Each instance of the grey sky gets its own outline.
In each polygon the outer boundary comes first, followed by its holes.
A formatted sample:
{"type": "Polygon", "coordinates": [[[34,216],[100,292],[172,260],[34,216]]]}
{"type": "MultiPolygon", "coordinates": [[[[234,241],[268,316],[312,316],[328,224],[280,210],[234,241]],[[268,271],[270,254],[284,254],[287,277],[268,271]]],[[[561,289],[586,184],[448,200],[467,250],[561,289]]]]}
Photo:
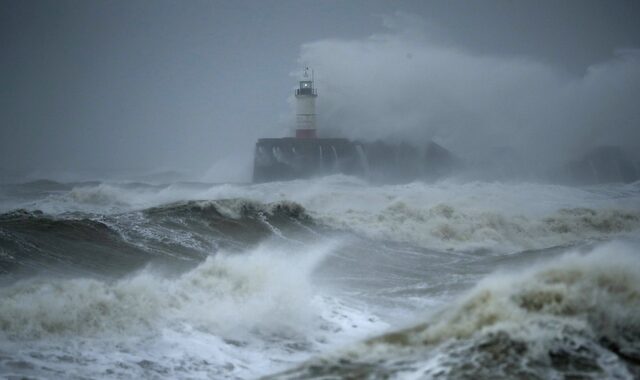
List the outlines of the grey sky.
{"type": "MultiPolygon", "coordinates": [[[[622,95],[638,95],[636,48],[640,47],[640,3],[628,1],[330,1],[2,1],[0,10],[0,169],[34,171],[45,177],[50,172],[101,172],[119,170],[209,169],[209,176],[215,178],[218,172],[246,170],[255,138],[286,135],[291,123],[289,99],[295,79],[290,76],[303,62],[317,67],[321,91],[320,121],[336,132],[360,138],[369,134],[384,136],[380,129],[393,122],[346,131],[376,116],[367,109],[369,103],[387,104],[384,95],[348,103],[358,94],[354,77],[359,74],[384,84],[392,80],[393,66],[371,65],[372,71],[352,71],[370,57],[384,61],[399,48],[411,46],[417,53],[416,76],[425,68],[442,71],[443,81],[421,81],[433,107],[442,101],[436,91],[456,84],[456,70],[444,70],[449,66],[478,73],[460,75],[476,86],[483,86],[480,77],[492,74],[490,67],[503,64],[519,73],[516,79],[500,76],[494,92],[550,81],[533,90],[534,101],[519,104],[532,112],[514,113],[504,124],[526,117],[524,138],[547,131],[534,126],[541,96],[551,91],[557,99],[588,97],[587,104],[600,104],[627,83],[622,95]],[[455,64],[432,65],[430,58],[454,59],[455,64]],[[357,55],[349,50],[369,49],[377,52],[357,55]],[[632,52],[629,59],[620,58],[620,48],[632,52]],[[573,94],[565,88],[575,86],[573,94]],[[386,45],[375,41],[393,41],[386,45]]],[[[415,117],[413,125],[388,126],[413,131],[423,122],[437,123],[440,129],[452,125],[442,139],[470,132],[458,126],[478,119],[493,124],[501,97],[477,105],[467,118],[440,112],[415,117]]],[[[621,136],[629,131],[639,115],[615,97],[611,106],[598,115],[600,123],[620,123],[621,136]]],[[[582,106],[569,99],[561,108],[576,107],[573,113],[555,110],[553,119],[541,122],[584,124],[582,106]]],[[[524,99],[528,91],[515,89],[513,95],[524,99]]],[[[462,98],[456,102],[471,105],[477,98],[462,98]]],[[[484,137],[505,132],[501,126],[484,137]]],[[[428,128],[427,137],[433,137],[437,128],[428,128]]],[[[398,118],[412,111],[403,109],[398,118]]]]}

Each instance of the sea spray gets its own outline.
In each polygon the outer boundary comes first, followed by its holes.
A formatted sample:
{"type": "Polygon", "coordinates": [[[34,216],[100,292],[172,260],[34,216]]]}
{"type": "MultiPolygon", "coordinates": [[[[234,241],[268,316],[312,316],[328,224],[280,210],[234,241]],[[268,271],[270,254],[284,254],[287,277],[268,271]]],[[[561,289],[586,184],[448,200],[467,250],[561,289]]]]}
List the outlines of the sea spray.
{"type": "Polygon", "coordinates": [[[149,267],[118,280],[103,280],[87,278],[34,278],[20,281],[0,289],[0,372],[17,376],[67,377],[72,373],[81,377],[142,376],[181,378],[246,378],[283,369],[329,347],[366,336],[371,331],[381,332],[387,325],[374,315],[321,291],[311,281],[313,270],[343,243],[336,240],[300,247],[286,246],[279,240],[264,243],[246,253],[218,253],[186,273],[171,275],[149,267]]]}
{"type": "Polygon", "coordinates": [[[120,280],[110,281],[85,278],[61,279],[29,279],[0,289],[0,333],[8,339],[26,339],[58,334],[91,335],[106,333],[125,333],[143,328],[160,328],[168,323],[186,323],[220,334],[227,331],[273,328],[294,331],[296,326],[305,327],[316,313],[310,303],[313,295],[309,279],[312,270],[322,258],[335,248],[336,241],[308,248],[303,252],[280,251],[272,244],[262,244],[249,254],[220,254],[210,257],[192,270],[171,279],[148,268],[120,280]]]}

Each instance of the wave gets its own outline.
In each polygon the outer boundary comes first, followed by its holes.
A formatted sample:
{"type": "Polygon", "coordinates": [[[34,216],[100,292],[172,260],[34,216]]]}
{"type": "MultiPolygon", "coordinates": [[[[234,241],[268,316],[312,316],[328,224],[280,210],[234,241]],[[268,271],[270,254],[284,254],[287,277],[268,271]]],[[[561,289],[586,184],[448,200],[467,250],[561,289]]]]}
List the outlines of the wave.
{"type": "Polygon", "coordinates": [[[283,325],[289,328],[305,326],[309,317],[311,293],[308,275],[314,264],[331,246],[315,248],[316,252],[302,256],[282,256],[263,245],[250,254],[236,255],[220,254],[209,258],[192,270],[172,279],[148,269],[126,278],[112,282],[94,279],[37,279],[22,281],[0,290],[0,332],[8,339],[29,339],[61,334],[92,335],[103,333],[121,333],[165,326],[170,323],[188,322],[194,326],[217,332],[230,331],[236,332],[254,328],[272,328],[283,325]]]}
{"type": "Polygon", "coordinates": [[[159,215],[163,214],[172,217],[180,217],[185,216],[192,217],[196,216],[210,218],[217,218],[224,217],[234,219],[254,218],[267,216],[272,217],[284,217],[293,218],[299,220],[311,220],[303,207],[295,202],[285,201],[269,203],[264,203],[249,199],[235,198],[237,199],[229,199],[202,201],[184,201],[147,209],[144,212],[149,215],[159,215]]]}
{"type": "Polygon", "coordinates": [[[417,208],[400,200],[376,212],[360,212],[352,210],[343,216],[332,215],[318,220],[338,228],[353,230],[366,236],[410,243],[427,248],[442,250],[460,250],[464,251],[489,250],[500,253],[505,253],[569,245],[589,239],[604,239],[623,233],[640,229],[640,211],[629,211],[614,209],[572,208],[560,209],[546,216],[537,217],[480,210],[460,209],[447,204],[441,204],[428,208],[417,208]]]}
{"type": "Polygon", "coordinates": [[[110,205],[117,207],[124,207],[129,206],[131,201],[129,198],[130,192],[128,192],[124,189],[114,186],[105,184],[99,184],[101,185],[87,187],[87,186],[74,187],[69,191],[68,196],[71,200],[81,204],[86,204],[102,206],[110,205]]]}
{"type": "Polygon", "coordinates": [[[313,221],[302,206],[291,202],[262,203],[245,199],[225,199],[227,200],[179,202],[147,209],[139,213],[125,214],[123,218],[115,218],[113,225],[127,240],[137,244],[159,247],[157,243],[171,243],[168,249],[175,249],[176,245],[192,248],[202,253],[211,253],[220,249],[239,250],[247,249],[263,240],[275,237],[287,240],[295,240],[294,236],[313,236],[313,221]]]}
{"type": "Polygon", "coordinates": [[[294,370],[278,375],[273,378],[323,378],[332,376],[373,378],[400,377],[481,379],[486,378],[523,378],[538,379],[576,377],[591,379],[609,378],[632,379],[640,373],[640,262],[636,246],[617,242],[601,246],[588,254],[573,253],[519,273],[491,275],[464,296],[431,315],[417,326],[371,339],[340,352],[313,360],[294,370]]]}
{"type": "Polygon", "coordinates": [[[579,188],[544,184],[516,183],[458,182],[451,180],[428,184],[419,182],[403,185],[375,186],[354,178],[342,175],[306,180],[248,185],[179,183],[167,185],[123,184],[91,184],[74,186],[70,191],[57,193],[23,206],[31,211],[38,208],[52,215],[62,215],[69,212],[78,212],[104,215],[108,217],[155,209],[202,199],[218,203],[220,213],[229,207],[229,218],[239,211],[238,206],[223,204],[235,199],[239,202],[262,204],[293,202],[304,208],[305,214],[316,222],[329,228],[350,231],[366,237],[413,244],[428,249],[462,251],[489,251],[507,253],[558,246],[567,246],[586,240],[600,240],[640,229],[640,189],[636,184],[612,184],[579,188]]]}
{"type": "Polygon", "coordinates": [[[93,273],[121,275],[137,269],[148,262],[172,260],[201,262],[209,255],[221,250],[244,250],[273,237],[290,240],[289,235],[311,235],[313,222],[302,206],[289,202],[279,202],[267,204],[241,199],[180,202],[136,212],[130,212],[106,216],[74,213],[57,216],[48,215],[38,211],[16,210],[0,215],[0,273],[51,271],[88,271],[93,273]]]}
{"type": "Polygon", "coordinates": [[[123,274],[134,270],[149,261],[149,254],[124,241],[118,233],[103,222],[86,218],[60,218],[46,215],[39,211],[16,210],[12,212],[0,215],[0,273],[11,276],[16,275],[20,276],[42,272],[62,273],[71,271],[101,273],[123,274]]]}
{"type": "Polygon", "coordinates": [[[463,182],[449,180],[433,183],[416,182],[404,185],[375,186],[341,177],[328,177],[316,180],[255,186],[251,197],[262,197],[254,191],[258,188],[268,194],[275,194],[303,205],[314,220],[332,228],[355,232],[369,238],[413,244],[427,249],[461,251],[490,251],[498,253],[508,253],[570,245],[584,241],[606,239],[640,229],[640,188],[635,184],[615,184],[586,187],[574,187],[532,183],[478,182],[463,182]]]}
{"type": "Polygon", "coordinates": [[[91,378],[115,375],[122,376],[189,378],[251,378],[288,367],[307,358],[314,352],[365,337],[368,331],[382,331],[388,325],[377,317],[329,295],[318,292],[311,282],[311,273],[321,260],[334,250],[338,242],[327,242],[298,250],[265,243],[244,254],[223,253],[210,257],[194,268],[180,275],[170,276],[148,268],[118,280],[104,280],[84,278],[64,279],[39,278],[20,281],[0,289],[0,371],[12,369],[16,376],[41,377],[66,377],[70,374],[91,378]],[[61,361],[60,357],[72,357],[73,365],[61,361]],[[42,357],[48,358],[46,367],[41,366],[42,357]],[[18,362],[24,363],[17,371],[14,364],[18,362]]]}

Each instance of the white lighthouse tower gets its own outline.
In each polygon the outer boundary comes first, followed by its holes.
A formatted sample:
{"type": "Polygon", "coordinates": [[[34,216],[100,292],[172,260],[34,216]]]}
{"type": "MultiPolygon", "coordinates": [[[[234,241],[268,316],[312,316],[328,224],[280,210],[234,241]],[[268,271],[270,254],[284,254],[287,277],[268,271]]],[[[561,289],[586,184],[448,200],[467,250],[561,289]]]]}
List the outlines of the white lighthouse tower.
{"type": "Polygon", "coordinates": [[[302,79],[299,83],[299,88],[295,91],[296,103],[296,138],[316,138],[316,122],[315,101],[317,97],[317,92],[313,85],[313,75],[309,79],[309,68],[306,66],[302,79]]]}

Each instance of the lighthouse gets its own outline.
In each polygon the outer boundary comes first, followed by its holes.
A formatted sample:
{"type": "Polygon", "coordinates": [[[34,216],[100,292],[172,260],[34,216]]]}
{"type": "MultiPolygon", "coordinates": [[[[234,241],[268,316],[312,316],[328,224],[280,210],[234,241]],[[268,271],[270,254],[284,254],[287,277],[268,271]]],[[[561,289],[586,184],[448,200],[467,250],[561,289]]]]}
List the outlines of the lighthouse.
{"type": "Polygon", "coordinates": [[[341,173],[347,175],[357,175],[377,181],[410,181],[419,178],[436,178],[451,171],[451,169],[458,166],[458,159],[444,148],[432,142],[425,147],[417,147],[406,143],[396,144],[377,141],[372,143],[352,141],[345,138],[326,136],[318,137],[316,133],[316,119],[315,104],[317,93],[314,84],[313,71],[305,68],[299,80],[299,87],[295,89],[296,115],[296,127],[295,137],[260,138],[256,143],[254,154],[253,183],[276,181],[282,181],[341,173]]]}
{"type": "Polygon", "coordinates": [[[296,138],[301,139],[316,138],[316,120],[315,103],[317,96],[317,92],[314,86],[313,75],[309,78],[309,69],[307,66],[304,71],[302,80],[298,82],[300,87],[295,90],[296,106],[296,138]]]}

